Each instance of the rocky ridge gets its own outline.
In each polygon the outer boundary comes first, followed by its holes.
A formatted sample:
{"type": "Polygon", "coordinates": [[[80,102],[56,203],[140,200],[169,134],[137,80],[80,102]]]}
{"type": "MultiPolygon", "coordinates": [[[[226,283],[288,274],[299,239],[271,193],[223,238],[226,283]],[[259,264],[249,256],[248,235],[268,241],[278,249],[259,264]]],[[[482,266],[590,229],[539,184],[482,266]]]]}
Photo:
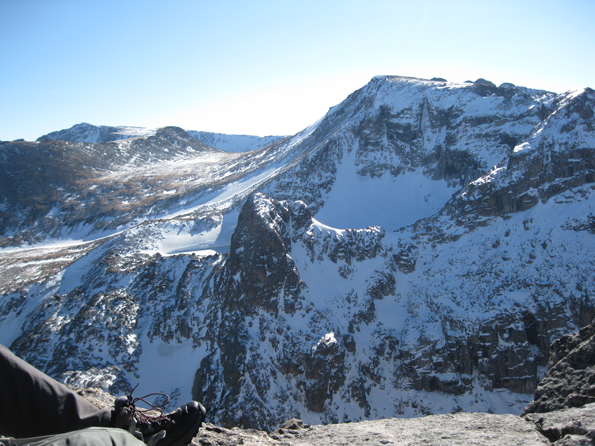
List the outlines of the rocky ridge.
{"type": "Polygon", "coordinates": [[[187,130],[188,134],[197,140],[209,146],[229,152],[246,152],[260,149],[280,141],[288,136],[266,136],[262,137],[247,135],[233,135],[202,131],[187,130]]]}
{"type": "MultiPolygon", "coordinates": [[[[202,218],[209,219],[222,213],[208,209],[192,213],[197,205],[241,178],[259,175],[274,163],[290,160],[299,154],[289,153],[278,144],[245,154],[228,153],[203,144],[178,127],[165,127],[146,137],[101,143],[86,143],[45,139],[35,142],[22,142],[0,143],[0,167],[4,173],[0,186],[2,212],[0,216],[1,246],[15,246],[35,244],[49,238],[97,238],[131,226],[166,218],[176,211],[191,215],[198,220],[202,218]]],[[[223,209],[227,212],[237,206],[251,189],[247,184],[248,190],[233,197],[223,209]]]]}
{"type": "Polygon", "coordinates": [[[104,143],[138,137],[145,137],[155,134],[155,129],[151,129],[139,127],[121,126],[95,126],[85,122],[75,125],[71,128],[49,133],[38,138],[37,141],[57,140],[87,143],[104,143]]]}
{"type": "MultiPolygon", "coordinates": [[[[38,138],[37,141],[57,140],[86,143],[105,143],[134,138],[154,136],[159,129],[123,126],[97,126],[86,123],[81,123],[66,129],[49,133],[38,138]]],[[[233,135],[191,130],[185,130],[189,135],[196,140],[210,147],[229,152],[246,152],[256,150],[280,141],[287,136],[269,136],[261,137],[249,135],[233,135]]]]}
{"type": "Polygon", "coordinates": [[[534,400],[524,410],[523,414],[538,414],[566,408],[580,407],[595,402],[595,322],[584,327],[577,333],[562,336],[551,345],[548,366],[548,375],[541,381],[537,387],[534,400]]]}

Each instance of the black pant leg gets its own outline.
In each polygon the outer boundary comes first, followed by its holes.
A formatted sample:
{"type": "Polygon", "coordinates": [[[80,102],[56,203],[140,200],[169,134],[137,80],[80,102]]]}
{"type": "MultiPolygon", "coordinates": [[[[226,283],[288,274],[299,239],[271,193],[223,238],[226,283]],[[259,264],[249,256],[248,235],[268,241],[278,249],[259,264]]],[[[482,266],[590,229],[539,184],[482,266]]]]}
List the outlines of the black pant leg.
{"type": "Polygon", "coordinates": [[[111,420],[111,409],[101,410],[65,386],[59,383],[16,356],[5,347],[0,344],[0,434],[13,437],[33,437],[58,434],[91,427],[109,427],[111,420]]]}

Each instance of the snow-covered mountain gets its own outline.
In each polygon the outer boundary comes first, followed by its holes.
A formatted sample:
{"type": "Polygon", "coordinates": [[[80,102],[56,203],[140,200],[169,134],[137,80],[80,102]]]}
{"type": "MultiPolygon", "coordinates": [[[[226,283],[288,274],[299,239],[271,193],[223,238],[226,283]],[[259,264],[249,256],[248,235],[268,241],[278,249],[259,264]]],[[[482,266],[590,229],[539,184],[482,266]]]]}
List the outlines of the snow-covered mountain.
{"type": "MultiPolygon", "coordinates": [[[[155,135],[157,129],[140,127],[120,126],[97,126],[86,123],[80,123],[70,128],[49,133],[40,137],[37,141],[56,140],[90,143],[102,143],[155,135]]],[[[204,144],[217,149],[229,152],[244,152],[256,150],[272,144],[285,138],[285,136],[270,136],[262,137],[247,135],[233,135],[191,130],[186,131],[191,137],[204,144]]]]}
{"type": "Polygon", "coordinates": [[[141,127],[121,126],[97,126],[84,122],[75,125],[70,128],[52,132],[42,136],[37,141],[54,140],[60,140],[76,142],[95,143],[101,142],[101,143],[121,140],[138,137],[145,137],[155,134],[155,129],[141,127]]]}
{"type": "Polygon", "coordinates": [[[59,380],[124,392],[140,382],[139,393],[162,390],[173,395],[173,405],[193,397],[204,401],[215,423],[271,429],[294,415],[311,424],[458,411],[521,412],[545,373],[550,342],[593,319],[595,224],[593,215],[595,174],[595,91],[587,89],[559,94],[481,80],[463,84],[381,75],[334,107],[324,118],[298,134],[251,152],[231,153],[205,145],[180,128],[166,127],[144,137],[95,144],[53,140],[1,143],[0,284],[0,341],[59,380]]]}

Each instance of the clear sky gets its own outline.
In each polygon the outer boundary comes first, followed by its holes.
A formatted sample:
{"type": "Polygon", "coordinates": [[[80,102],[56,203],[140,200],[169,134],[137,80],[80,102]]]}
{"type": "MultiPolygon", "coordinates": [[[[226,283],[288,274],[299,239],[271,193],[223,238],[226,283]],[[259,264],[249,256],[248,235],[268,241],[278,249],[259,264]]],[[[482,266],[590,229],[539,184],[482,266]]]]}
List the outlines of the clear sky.
{"type": "Polygon", "coordinates": [[[318,120],[333,106],[377,75],[389,74],[427,78],[442,77],[454,81],[475,80],[482,77],[497,84],[504,82],[558,92],[595,85],[595,0],[391,0],[158,0],[0,0],[0,140],[30,139],[83,122],[99,125],[126,125],[150,127],[176,125],[186,129],[241,134],[265,135],[294,134],[318,120]]]}

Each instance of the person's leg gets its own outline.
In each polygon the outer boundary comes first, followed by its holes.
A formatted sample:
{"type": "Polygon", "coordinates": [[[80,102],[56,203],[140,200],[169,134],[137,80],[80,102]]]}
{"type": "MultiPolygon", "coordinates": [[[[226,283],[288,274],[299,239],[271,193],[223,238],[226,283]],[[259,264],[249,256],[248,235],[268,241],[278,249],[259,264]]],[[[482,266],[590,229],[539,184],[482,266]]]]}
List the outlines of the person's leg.
{"type": "Polygon", "coordinates": [[[5,347],[0,344],[0,434],[12,437],[34,437],[57,434],[92,427],[109,427],[111,422],[112,410],[108,409],[101,410],[65,386],[59,383],[16,356],[5,347]]]}
{"type": "Polygon", "coordinates": [[[87,429],[48,436],[18,439],[10,438],[0,438],[0,446],[111,446],[115,445],[122,446],[148,446],[124,430],[113,428],[87,428],[87,429]]]}

